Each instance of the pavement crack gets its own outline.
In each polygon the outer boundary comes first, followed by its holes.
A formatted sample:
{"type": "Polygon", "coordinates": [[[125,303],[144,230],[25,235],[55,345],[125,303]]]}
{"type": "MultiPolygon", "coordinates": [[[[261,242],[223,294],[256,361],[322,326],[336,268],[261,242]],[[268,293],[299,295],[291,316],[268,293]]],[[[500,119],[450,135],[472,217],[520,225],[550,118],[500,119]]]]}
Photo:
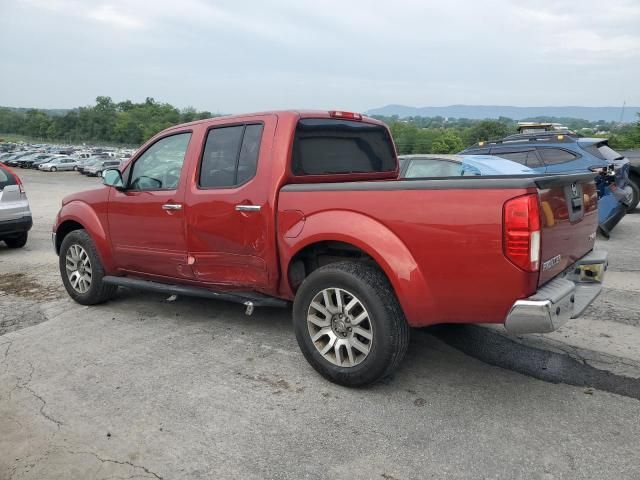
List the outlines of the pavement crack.
{"type": "Polygon", "coordinates": [[[42,403],[42,405],[39,411],[40,415],[46,419],[52,422],[57,425],[58,431],[63,424],[63,423],[44,411],[47,404],[46,400],[39,395],[31,388],[27,386],[22,387],[18,387],[24,389],[28,391],[36,398],[42,403]]]}
{"type": "Polygon", "coordinates": [[[51,422],[55,424],[58,430],[59,430],[63,423],[52,416],[45,411],[47,404],[46,400],[40,395],[33,390],[29,385],[32,379],[35,369],[32,363],[28,361],[30,369],[27,381],[18,381],[15,386],[10,393],[17,389],[24,390],[28,391],[32,396],[39,400],[42,404],[39,410],[39,414],[46,419],[51,422]]]}
{"type": "MultiPolygon", "coordinates": [[[[94,457],[102,463],[111,463],[121,465],[127,465],[133,468],[143,470],[146,474],[151,475],[159,480],[163,480],[163,477],[150,470],[146,467],[139,465],[137,465],[129,461],[121,461],[110,459],[100,457],[99,455],[93,452],[85,451],[69,451],[69,453],[74,454],[81,454],[90,455],[94,457]]],[[[132,478],[131,476],[127,478],[132,478]]]]}

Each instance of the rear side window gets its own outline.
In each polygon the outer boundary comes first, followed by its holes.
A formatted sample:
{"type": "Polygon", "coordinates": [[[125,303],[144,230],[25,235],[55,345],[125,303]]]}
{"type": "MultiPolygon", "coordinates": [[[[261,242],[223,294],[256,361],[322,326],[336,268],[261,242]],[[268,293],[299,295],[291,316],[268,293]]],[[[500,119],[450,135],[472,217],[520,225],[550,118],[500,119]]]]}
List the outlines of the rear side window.
{"type": "Polygon", "coordinates": [[[16,181],[14,175],[11,174],[5,170],[1,167],[0,168],[0,190],[4,189],[4,187],[12,185],[16,185],[16,181]]]}
{"type": "Polygon", "coordinates": [[[330,119],[303,119],[298,122],[294,140],[292,156],[292,170],[295,175],[314,175],[360,173],[372,173],[392,171],[396,169],[396,158],[391,139],[386,128],[379,125],[353,121],[330,119]]]}
{"type": "Polygon", "coordinates": [[[538,151],[543,161],[547,165],[551,165],[560,164],[572,161],[578,157],[574,154],[565,150],[554,148],[540,148],[538,151]]]}
{"type": "Polygon", "coordinates": [[[583,148],[587,151],[598,158],[607,160],[611,161],[618,160],[624,157],[610,147],[605,143],[594,144],[583,148]]]}
{"type": "Polygon", "coordinates": [[[447,160],[427,159],[421,160],[412,160],[405,176],[407,178],[441,177],[462,176],[462,164],[448,161],[447,160]]]}
{"type": "Polygon", "coordinates": [[[491,154],[502,158],[507,159],[528,167],[533,168],[540,167],[541,165],[540,161],[534,150],[528,150],[530,151],[516,152],[508,152],[492,151],[491,154]]]}
{"type": "Polygon", "coordinates": [[[212,129],[208,134],[201,164],[199,186],[204,188],[231,187],[242,184],[254,177],[256,172],[263,128],[263,124],[250,124],[216,128],[212,129]]]}

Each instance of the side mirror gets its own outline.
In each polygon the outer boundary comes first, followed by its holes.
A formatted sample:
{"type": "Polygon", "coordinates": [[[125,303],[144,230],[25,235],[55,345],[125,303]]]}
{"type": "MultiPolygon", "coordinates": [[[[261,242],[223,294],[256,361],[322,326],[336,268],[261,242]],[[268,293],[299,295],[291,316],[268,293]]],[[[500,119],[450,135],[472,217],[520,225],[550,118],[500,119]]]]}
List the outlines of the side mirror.
{"type": "Polygon", "coordinates": [[[113,187],[119,190],[124,190],[123,184],[123,180],[121,172],[117,169],[107,169],[102,172],[103,184],[113,187]]]}

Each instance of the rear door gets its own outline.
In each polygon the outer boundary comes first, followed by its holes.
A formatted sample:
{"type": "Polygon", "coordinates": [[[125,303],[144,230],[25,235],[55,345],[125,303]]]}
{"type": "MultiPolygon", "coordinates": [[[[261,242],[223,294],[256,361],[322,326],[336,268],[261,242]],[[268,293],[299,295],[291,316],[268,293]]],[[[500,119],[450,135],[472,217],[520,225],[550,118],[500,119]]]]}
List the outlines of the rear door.
{"type": "Polygon", "coordinates": [[[579,155],[566,149],[554,147],[538,147],[538,154],[544,163],[546,168],[546,173],[576,173],[586,171],[585,167],[579,155]]]}
{"type": "Polygon", "coordinates": [[[593,249],[598,223],[598,199],[596,187],[592,175],[588,174],[557,176],[537,180],[541,210],[541,236],[540,269],[539,285],[543,284],[562,272],[580,258],[593,249]]]}
{"type": "Polygon", "coordinates": [[[120,268],[127,271],[175,278],[190,277],[190,270],[187,266],[187,259],[183,204],[184,196],[184,180],[181,174],[190,143],[191,131],[173,134],[160,138],[145,150],[128,168],[123,175],[126,187],[124,191],[119,191],[114,188],[110,189],[108,211],[109,235],[116,264],[120,268]]]}
{"type": "Polygon", "coordinates": [[[214,126],[206,132],[204,148],[195,173],[196,181],[189,184],[186,215],[186,225],[189,255],[194,277],[200,281],[228,287],[258,289],[267,288],[269,284],[268,258],[273,255],[274,219],[273,205],[268,204],[268,196],[270,191],[271,153],[276,124],[276,116],[257,116],[241,123],[214,126]]]}

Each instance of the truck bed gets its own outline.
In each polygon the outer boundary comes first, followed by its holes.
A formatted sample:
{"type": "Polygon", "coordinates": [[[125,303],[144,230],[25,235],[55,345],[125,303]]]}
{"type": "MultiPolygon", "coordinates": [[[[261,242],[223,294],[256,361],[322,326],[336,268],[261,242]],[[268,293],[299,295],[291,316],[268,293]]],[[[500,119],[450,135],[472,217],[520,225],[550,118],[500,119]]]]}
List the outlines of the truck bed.
{"type": "Polygon", "coordinates": [[[515,299],[526,298],[593,248],[597,223],[597,199],[591,173],[572,175],[547,175],[414,179],[387,181],[301,184],[285,185],[279,193],[278,218],[281,234],[281,258],[289,258],[302,243],[322,242],[322,233],[330,222],[332,232],[342,232],[339,240],[360,248],[382,266],[389,277],[399,279],[393,284],[410,324],[416,326],[444,323],[491,323],[503,321],[515,299]],[[538,272],[525,272],[504,256],[503,205],[512,198],[531,193],[539,194],[541,233],[540,267],[538,272]]]}

